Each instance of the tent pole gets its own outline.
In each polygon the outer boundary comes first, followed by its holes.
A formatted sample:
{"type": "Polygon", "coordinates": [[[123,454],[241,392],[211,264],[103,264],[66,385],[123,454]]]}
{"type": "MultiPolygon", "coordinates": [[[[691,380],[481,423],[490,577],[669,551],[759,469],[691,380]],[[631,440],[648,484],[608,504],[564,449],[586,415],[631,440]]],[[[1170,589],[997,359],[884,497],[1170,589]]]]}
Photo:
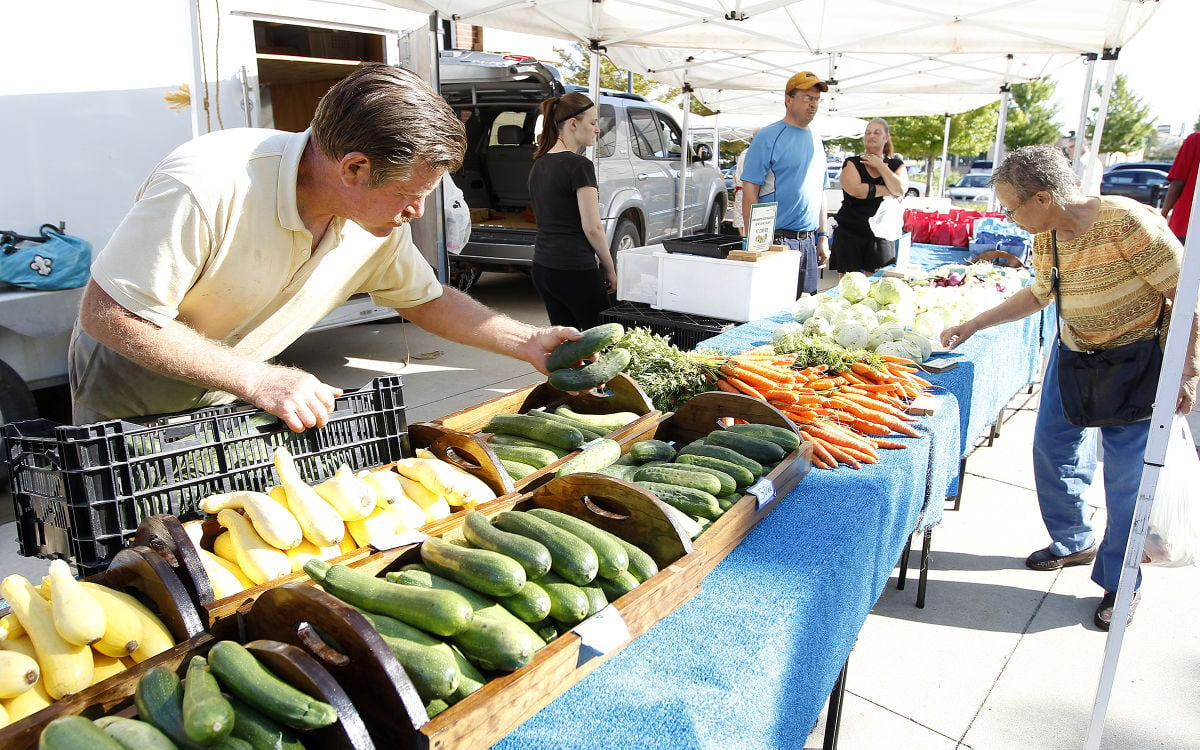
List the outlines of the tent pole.
{"type": "MultiPolygon", "coordinates": [[[[998,117],[993,162],[994,167],[998,167],[1004,158],[1004,142],[1006,127],[1008,107],[1011,94],[1011,85],[1006,83],[1000,88],[1001,96],[998,117]]],[[[997,207],[997,201],[994,190],[989,200],[989,211],[995,211],[997,207]]]]}
{"type": "Polygon", "coordinates": [[[1085,56],[1086,73],[1078,123],[1075,133],[1075,143],[1073,151],[1072,166],[1077,175],[1082,177],[1083,173],[1082,166],[1082,155],[1085,145],[1085,136],[1088,112],[1089,108],[1095,64],[1097,56],[1094,52],[1085,56]]]}
{"type": "Polygon", "coordinates": [[[1106,58],[1109,62],[1104,86],[1102,90],[1098,113],[1095,128],[1092,139],[1092,148],[1089,156],[1081,185],[1085,194],[1091,194],[1093,182],[1098,183],[1099,177],[1096,172],[1101,152],[1102,137],[1105,123],[1109,100],[1116,69],[1116,60],[1115,53],[1110,59],[1106,53],[1106,58]]]}
{"type": "MultiPolygon", "coordinates": [[[[938,197],[944,197],[946,192],[947,184],[948,146],[950,137],[951,119],[951,114],[947,113],[945,119],[943,146],[941,156],[941,166],[938,193],[938,197]]],[[[927,198],[929,185],[927,181],[927,198]]]]}
{"type": "Polygon", "coordinates": [[[677,204],[677,237],[684,237],[684,224],[686,213],[686,182],[690,157],[691,145],[689,126],[689,119],[693,87],[685,79],[682,85],[683,99],[681,131],[681,141],[679,171],[677,182],[678,199],[677,204]]]}
{"type": "MultiPolygon", "coordinates": [[[[590,64],[589,75],[589,98],[599,106],[601,57],[600,56],[601,49],[598,40],[593,39],[589,45],[590,64]]],[[[599,179],[599,162],[595,146],[591,146],[587,148],[588,158],[592,160],[597,173],[597,179],[599,179]]]]}
{"type": "MultiPolygon", "coordinates": [[[[1175,418],[1185,417],[1173,414],[1184,368],[1194,311],[1193,304],[1178,304],[1172,306],[1170,323],[1141,477],[1119,584],[1085,747],[1089,750],[1098,750],[1124,636],[1138,570],[1148,530],[1148,523],[1175,418]]],[[[1175,292],[1175,300],[1195,300],[1200,289],[1200,232],[1191,232],[1184,248],[1179,278],[1175,292]]],[[[1200,222],[1200,191],[1193,198],[1189,222],[1200,222]]]]}

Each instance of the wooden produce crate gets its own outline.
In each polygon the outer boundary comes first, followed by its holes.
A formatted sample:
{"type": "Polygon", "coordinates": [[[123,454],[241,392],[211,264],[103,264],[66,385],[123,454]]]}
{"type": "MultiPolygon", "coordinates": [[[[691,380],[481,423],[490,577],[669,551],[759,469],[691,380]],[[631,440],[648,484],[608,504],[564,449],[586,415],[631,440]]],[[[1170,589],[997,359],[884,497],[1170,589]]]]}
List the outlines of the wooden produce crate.
{"type": "MultiPolygon", "coordinates": [[[[231,596],[216,598],[193,541],[176,516],[158,515],[145,519],[139,526],[133,540],[159,553],[175,571],[178,579],[182,582],[206,627],[213,627],[218,622],[248,608],[258,596],[268,589],[293,581],[312,583],[307,574],[299,572],[260,584],[231,596]]],[[[499,496],[513,493],[513,486],[506,474],[500,470],[498,461],[483,442],[470,435],[433,428],[421,430],[419,434],[410,436],[414,448],[427,448],[439,458],[460,467],[481,479],[499,496]]],[[[213,515],[203,520],[202,549],[212,552],[214,539],[224,531],[213,515]]],[[[329,561],[346,564],[367,557],[376,550],[365,546],[329,561]]],[[[461,518],[462,510],[453,513],[451,519],[461,518]]],[[[376,467],[351,467],[357,470],[376,467]]],[[[420,530],[428,532],[428,525],[420,530]]]]}
{"type": "MultiPolygon", "coordinates": [[[[717,565],[754,527],[759,521],[773,510],[781,499],[793,490],[811,469],[812,445],[801,438],[801,445],[758,482],[769,501],[760,501],[758,495],[748,492],[709,526],[694,542],[695,549],[704,553],[701,563],[705,574],[717,565]]],[[[773,406],[748,396],[714,391],[695,396],[676,411],[644,425],[640,431],[627,435],[622,441],[626,453],[629,445],[640,440],[655,439],[675,444],[679,449],[721,427],[721,420],[731,418],[781,427],[797,432],[794,424],[773,406]]]]}
{"type": "MultiPolygon", "coordinates": [[[[305,650],[289,644],[268,640],[255,640],[244,645],[268,669],[286,683],[317,699],[332,705],[338,712],[338,721],[322,729],[304,731],[292,729],[307,747],[335,750],[373,750],[375,746],[358,711],[338,682],[305,650]]],[[[138,670],[130,670],[115,678],[105,681],[114,683],[97,699],[81,701],[82,693],[58,703],[65,704],[54,716],[77,714],[92,719],[107,715],[118,715],[130,718],[138,718],[133,696],[137,680],[145,671],[140,664],[138,670]]],[[[218,639],[209,634],[202,634],[153,660],[153,664],[171,669],[184,679],[192,655],[206,655],[218,639]]],[[[38,737],[45,723],[22,733],[19,744],[9,745],[4,734],[0,732],[0,741],[5,749],[38,749],[38,737]]]]}
{"type": "MultiPolygon", "coordinates": [[[[308,648],[343,685],[376,737],[386,737],[390,748],[479,748],[491,746],[595,669],[625,645],[600,655],[585,645],[573,629],[540,649],[527,667],[493,679],[475,693],[431,719],[396,659],[361,615],[318,589],[293,583],[265,591],[244,618],[248,637],[276,639],[308,648]],[[317,629],[327,634],[340,646],[336,653],[315,635],[317,629]]],[[[555,479],[531,493],[497,500],[478,509],[490,516],[505,510],[545,507],[583,518],[645,549],[658,563],[661,572],[610,604],[627,628],[632,641],[698,593],[702,576],[702,554],[695,550],[655,497],[632,485],[595,474],[580,474],[555,479]]],[[[378,576],[420,559],[419,544],[383,552],[350,563],[356,570],[378,576]]],[[[453,539],[462,523],[446,519],[439,535],[453,539]]]]}
{"type": "MultiPolygon", "coordinates": [[[[428,445],[450,431],[476,436],[494,415],[523,413],[536,408],[553,408],[564,404],[582,414],[602,414],[626,411],[641,415],[638,419],[606,435],[610,439],[619,441],[629,434],[639,431],[643,425],[659,416],[661,412],[654,408],[649,398],[635,381],[622,372],[606,384],[605,389],[578,393],[567,393],[552,387],[546,382],[529,386],[427,423],[417,423],[410,426],[410,433],[414,446],[422,442],[428,445]]],[[[546,482],[569,456],[514,482],[508,479],[506,473],[497,469],[500,476],[514,489],[528,491],[546,482]]],[[[488,461],[499,467],[499,461],[481,436],[476,442],[481,444],[488,461]]]]}
{"type": "MultiPolygon", "coordinates": [[[[35,750],[43,727],[58,716],[80,714],[96,717],[119,708],[131,698],[136,680],[152,666],[165,665],[174,668],[192,651],[212,638],[204,632],[203,623],[190,598],[170,567],[160,557],[144,547],[130,547],[117,552],[106,571],[86,579],[136,596],[158,613],[176,641],[176,645],[162,653],[70,696],[66,696],[40,711],[17,721],[0,730],[0,748],[7,750],[35,750]]],[[[10,610],[6,608],[0,610],[0,616],[8,614],[10,610]]]]}

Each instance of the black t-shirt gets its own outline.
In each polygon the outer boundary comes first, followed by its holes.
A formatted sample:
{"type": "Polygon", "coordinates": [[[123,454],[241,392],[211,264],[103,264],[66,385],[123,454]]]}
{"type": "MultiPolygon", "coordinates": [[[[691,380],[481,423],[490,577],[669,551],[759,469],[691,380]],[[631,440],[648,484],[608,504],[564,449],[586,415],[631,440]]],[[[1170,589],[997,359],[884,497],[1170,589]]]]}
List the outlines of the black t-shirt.
{"type": "Polygon", "coordinates": [[[562,270],[587,270],[597,268],[597,259],[582,227],[576,190],[580,188],[598,186],[593,164],[587,158],[571,152],[546,153],[534,161],[527,181],[537,225],[534,262],[545,267],[562,270]]]}

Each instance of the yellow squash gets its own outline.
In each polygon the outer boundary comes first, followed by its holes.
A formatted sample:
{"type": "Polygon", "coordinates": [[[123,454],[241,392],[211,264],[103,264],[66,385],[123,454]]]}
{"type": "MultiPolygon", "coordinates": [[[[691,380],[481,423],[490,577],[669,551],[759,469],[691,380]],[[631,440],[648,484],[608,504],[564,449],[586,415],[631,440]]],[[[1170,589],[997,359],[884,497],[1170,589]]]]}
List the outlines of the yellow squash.
{"type": "Polygon", "coordinates": [[[347,464],[342,464],[332,477],[316,485],[313,489],[335,509],[343,521],[348,522],[361,520],[371,515],[376,505],[376,497],[375,490],[352,472],[347,464]]]}
{"type": "Polygon", "coordinates": [[[292,456],[286,448],[281,446],[274,451],[273,460],[278,474],[287,496],[287,506],[298,521],[305,537],[319,547],[336,546],[345,534],[345,524],[338,512],[311,487],[304,481],[296,467],[292,456]]]}
{"type": "Polygon", "coordinates": [[[398,475],[398,480],[403,488],[406,495],[418,505],[424,513],[426,522],[432,522],[448,517],[452,512],[445,498],[432,492],[419,482],[402,475],[398,475]]]}
{"type": "Polygon", "coordinates": [[[117,611],[121,612],[121,617],[136,617],[141,625],[141,636],[138,647],[130,655],[134,661],[140,663],[172,647],[175,643],[173,636],[162,620],[136,598],[124,592],[111,589],[102,585],[85,581],[80,584],[102,603],[108,612],[117,611]]]}
{"type": "Polygon", "coordinates": [[[228,562],[216,555],[201,548],[197,548],[202,565],[208,577],[215,599],[221,599],[238,593],[254,585],[252,581],[233,563],[228,562]]]}
{"type": "MultiPolygon", "coordinates": [[[[31,689],[13,698],[0,700],[0,704],[5,708],[10,721],[15,722],[27,716],[34,714],[52,704],[55,700],[48,693],[45,686],[45,679],[44,675],[34,684],[31,689]]],[[[32,643],[28,637],[22,637],[9,640],[0,641],[0,649],[21,653],[30,658],[36,660],[36,654],[32,643]]]]}
{"type": "Polygon", "coordinates": [[[127,667],[121,658],[112,657],[99,652],[93,653],[94,665],[93,685],[103,680],[127,670],[127,667]]]}
{"type": "Polygon", "coordinates": [[[91,684],[94,670],[91,647],[71,643],[62,638],[55,626],[50,604],[40,597],[32,584],[22,576],[14,574],[6,577],[0,584],[0,594],[5,598],[25,629],[32,643],[46,683],[46,690],[55,699],[79,692],[91,684]]]}
{"type": "Polygon", "coordinates": [[[140,647],[144,632],[142,617],[114,597],[105,596],[96,592],[112,591],[106,587],[88,582],[82,582],[78,585],[104,611],[105,627],[103,636],[91,646],[98,652],[111,657],[124,657],[134,652],[140,647]]]}
{"type": "Polygon", "coordinates": [[[412,499],[407,496],[398,474],[389,470],[362,471],[359,475],[376,490],[378,504],[399,514],[406,528],[417,529],[424,525],[427,521],[424,510],[412,499]]]}
{"type": "Polygon", "coordinates": [[[224,509],[243,509],[258,533],[268,544],[281,550],[286,550],[298,546],[303,538],[303,532],[299,523],[287,506],[278,502],[266,493],[247,491],[236,491],[206,497],[200,504],[200,508],[206,512],[215,514],[224,509]]]}
{"type": "Polygon", "coordinates": [[[79,645],[90,645],[100,640],[105,634],[106,623],[104,611],[100,604],[82,588],[73,576],[67,563],[59,558],[50,562],[48,579],[50,584],[52,613],[56,629],[66,641],[79,645]]]}
{"type": "Polygon", "coordinates": [[[10,613],[0,618],[0,641],[7,639],[16,639],[21,637],[26,634],[15,614],[10,613]]]}
{"type": "Polygon", "coordinates": [[[6,650],[0,650],[0,699],[6,699],[13,698],[31,689],[38,681],[40,677],[40,669],[37,661],[30,656],[18,651],[6,650]]]}
{"type": "Polygon", "coordinates": [[[257,584],[261,584],[289,574],[291,570],[290,560],[284,552],[267,543],[257,532],[248,520],[235,510],[227,509],[219,511],[217,518],[219,524],[228,530],[238,566],[250,580],[257,584]]]}

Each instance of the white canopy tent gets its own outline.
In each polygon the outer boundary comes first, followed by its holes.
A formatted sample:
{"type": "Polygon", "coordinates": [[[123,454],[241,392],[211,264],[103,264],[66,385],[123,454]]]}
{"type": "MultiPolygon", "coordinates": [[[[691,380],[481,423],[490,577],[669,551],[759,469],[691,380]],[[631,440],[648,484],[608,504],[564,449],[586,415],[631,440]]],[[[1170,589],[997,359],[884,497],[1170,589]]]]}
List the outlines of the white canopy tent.
{"type": "MultiPolygon", "coordinates": [[[[1162,0],[945,0],[925,8],[904,0],[573,0],[381,0],[394,6],[434,14],[459,22],[579,42],[593,53],[591,91],[599,89],[598,54],[605,53],[619,66],[694,92],[714,111],[780,113],[786,77],[801,69],[820,73],[830,84],[827,109],[840,115],[913,115],[960,113],[1001,97],[1003,112],[1010,84],[1044,77],[1081,57],[1112,59],[1151,17],[1162,0]]],[[[1146,536],[1146,523],[1165,450],[1165,428],[1184,365],[1186,320],[1191,305],[1177,305],[1159,382],[1158,400],[1115,612],[1127,612],[1131,603],[1136,569],[1146,536]]],[[[1087,738],[1087,748],[1098,748],[1125,629],[1123,616],[1114,615],[1087,738]]],[[[1196,231],[1186,249],[1178,292],[1185,299],[1194,299],[1200,286],[1200,257],[1195,257],[1196,231]]],[[[1192,226],[1200,225],[1200,196],[1197,192],[1192,208],[1192,226]]],[[[1001,158],[1002,129],[998,129],[996,159],[1001,158]]],[[[1103,102],[1114,72],[1110,64],[1103,102]]],[[[1085,92],[1081,124],[1091,95],[1085,92]]],[[[1102,132],[1104,104],[1095,136],[1102,132]]],[[[686,97],[683,129],[688,130],[686,97]]]]}

